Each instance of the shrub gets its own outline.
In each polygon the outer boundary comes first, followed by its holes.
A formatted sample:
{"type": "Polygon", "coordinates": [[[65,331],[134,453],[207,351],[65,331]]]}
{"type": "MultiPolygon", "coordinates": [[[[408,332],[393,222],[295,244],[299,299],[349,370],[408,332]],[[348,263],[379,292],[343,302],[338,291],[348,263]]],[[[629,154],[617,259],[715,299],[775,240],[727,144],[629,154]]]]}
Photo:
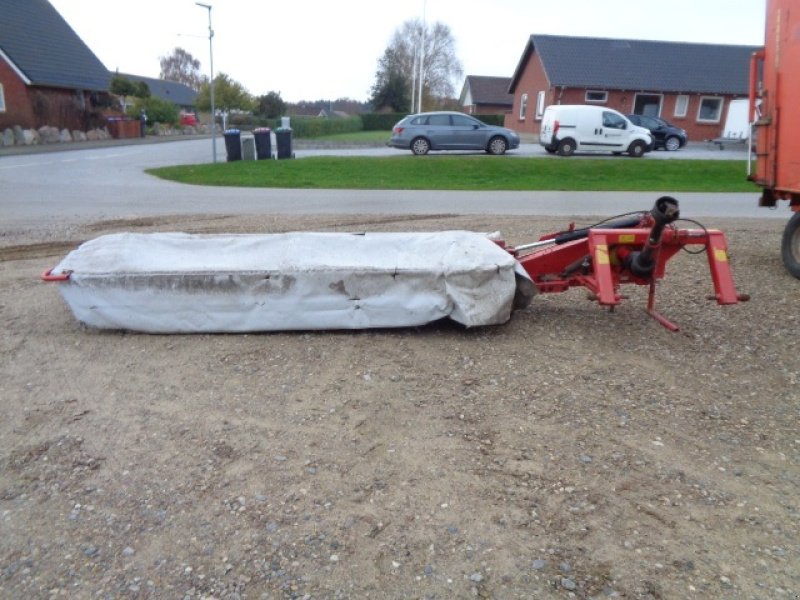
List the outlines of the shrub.
{"type": "Polygon", "coordinates": [[[404,113],[365,113],[361,115],[364,131],[382,131],[391,130],[397,122],[407,115],[404,113]]]}
{"type": "Polygon", "coordinates": [[[168,123],[173,125],[178,122],[179,114],[178,106],[168,101],[153,96],[146,98],[137,98],[133,106],[128,109],[128,115],[138,119],[143,108],[147,116],[148,122],[168,123]]]}

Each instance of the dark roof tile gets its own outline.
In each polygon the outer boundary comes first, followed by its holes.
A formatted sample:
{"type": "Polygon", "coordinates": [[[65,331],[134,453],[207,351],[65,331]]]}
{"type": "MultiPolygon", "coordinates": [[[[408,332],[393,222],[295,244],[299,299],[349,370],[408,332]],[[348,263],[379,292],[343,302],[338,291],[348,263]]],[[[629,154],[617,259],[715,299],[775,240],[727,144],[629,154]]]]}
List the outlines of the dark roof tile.
{"type": "Polygon", "coordinates": [[[749,58],[758,47],[657,41],[558,36],[533,34],[530,39],[510,85],[515,86],[525,62],[533,50],[538,54],[551,85],[573,87],[677,92],[746,94],[748,90],[749,58]]]}
{"type": "Polygon", "coordinates": [[[469,88],[473,103],[476,105],[483,105],[488,104],[513,106],[513,94],[508,93],[511,77],[473,76],[467,76],[465,84],[469,88]]]}
{"type": "Polygon", "coordinates": [[[111,76],[106,68],[47,0],[0,0],[0,49],[30,81],[32,85],[74,89],[103,91],[108,89],[111,76]]]}

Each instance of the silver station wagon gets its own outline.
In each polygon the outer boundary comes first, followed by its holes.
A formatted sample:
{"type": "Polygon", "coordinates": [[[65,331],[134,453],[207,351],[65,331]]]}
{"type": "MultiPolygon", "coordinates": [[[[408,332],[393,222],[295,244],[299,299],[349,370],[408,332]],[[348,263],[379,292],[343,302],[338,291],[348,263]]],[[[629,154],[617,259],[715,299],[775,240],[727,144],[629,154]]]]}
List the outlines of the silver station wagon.
{"type": "Polygon", "coordinates": [[[519,148],[520,139],[518,134],[512,130],[500,127],[488,125],[466,114],[457,112],[429,112],[410,115],[404,118],[395,125],[388,145],[392,147],[411,150],[414,155],[426,155],[429,151],[446,150],[481,150],[494,155],[502,155],[508,150],[519,148]]]}

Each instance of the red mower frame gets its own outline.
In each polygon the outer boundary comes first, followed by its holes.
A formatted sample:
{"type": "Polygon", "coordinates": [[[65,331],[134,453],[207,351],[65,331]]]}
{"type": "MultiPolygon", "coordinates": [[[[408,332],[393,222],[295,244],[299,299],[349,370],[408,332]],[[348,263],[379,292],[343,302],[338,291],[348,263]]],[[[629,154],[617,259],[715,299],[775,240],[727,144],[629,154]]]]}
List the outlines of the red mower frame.
{"type": "Polygon", "coordinates": [[[520,263],[530,277],[536,289],[530,293],[559,293],[578,286],[587,288],[595,301],[612,309],[624,299],[619,290],[622,284],[649,285],[647,312],[670,331],[678,331],[679,327],[654,310],[656,283],[664,277],[667,262],[687,245],[702,246],[707,256],[715,293],[708,297],[721,305],[729,305],[748,300],[749,296],[736,292],[728,255],[727,244],[724,233],[718,230],[700,229],[679,229],[673,225],[679,218],[678,202],[673,198],[665,196],[657,200],[652,210],[632,218],[607,223],[583,229],[575,229],[573,224],[568,230],[543,236],[538,242],[515,247],[503,245],[520,263]]]}

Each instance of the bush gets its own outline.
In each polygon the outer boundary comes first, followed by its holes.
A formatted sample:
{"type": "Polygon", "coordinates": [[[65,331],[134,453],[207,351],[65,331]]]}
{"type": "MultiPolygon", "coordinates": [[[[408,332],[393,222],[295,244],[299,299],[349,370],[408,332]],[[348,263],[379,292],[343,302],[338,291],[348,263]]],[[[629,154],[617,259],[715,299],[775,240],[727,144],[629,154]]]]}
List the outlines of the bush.
{"type": "Polygon", "coordinates": [[[471,116],[477,119],[488,125],[504,126],[505,115],[501,114],[479,114],[471,116]]]}
{"type": "Polygon", "coordinates": [[[406,113],[366,113],[361,115],[361,119],[363,123],[363,131],[384,131],[391,130],[397,122],[406,116],[406,113]]]}
{"type": "Polygon", "coordinates": [[[139,118],[142,108],[146,112],[148,122],[153,123],[153,122],[166,123],[173,125],[177,123],[179,118],[179,111],[177,106],[170,102],[154,97],[137,98],[133,106],[129,108],[127,114],[134,118],[139,118]]]}

